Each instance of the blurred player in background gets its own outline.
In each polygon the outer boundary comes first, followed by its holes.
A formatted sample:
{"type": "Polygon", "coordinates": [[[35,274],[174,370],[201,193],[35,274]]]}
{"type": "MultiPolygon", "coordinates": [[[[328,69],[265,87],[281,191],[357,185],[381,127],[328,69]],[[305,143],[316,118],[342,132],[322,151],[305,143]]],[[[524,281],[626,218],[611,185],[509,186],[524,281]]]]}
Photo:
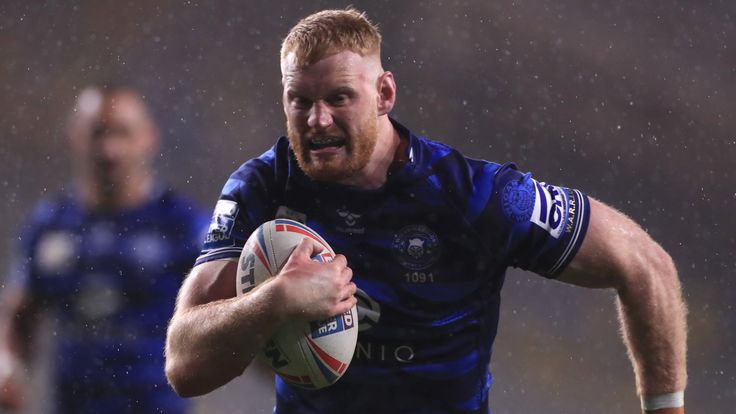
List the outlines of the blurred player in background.
{"type": "Polygon", "coordinates": [[[225,184],[204,249],[181,291],[167,338],[167,376],[178,393],[187,396],[205,394],[239,376],[262,347],[286,321],[318,320],[341,314],[358,301],[361,324],[355,356],[344,377],[331,387],[315,391],[296,388],[277,378],[277,413],[480,413],[488,411],[489,361],[497,328],[501,288],[507,266],[520,267],[560,281],[586,287],[616,289],[624,335],[646,412],[684,413],[686,335],[684,309],[678,277],[670,257],[643,230],[624,215],[574,189],[545,184],[509,163],[503,165],[467,158],[448,146],[418,136],[389,116],[397,97],[394,76],[381,67],[379,31],[361,14],[351,9],[316,13],[300,21],[283,40],[281,55],[283,102],[288,131],[269,151],[239,167],[225,184]],[[322,264],[309,260],[316,248],[306,237],[277,276],[242,297],[234,297],[237,260],[245,240],[258,225],[280,215],[303,220],[325,238],[339,254],[332,263],[322,264]]]}
{"type": "Polygon", "coordinates": [[[54,410],[63,413],[120,412],[143,413],[182,413],[189,404],[172,392],[163,373],[163,351],[166,326],[181,281],[200,248],[208,220],[190,201],[164,186],[154,178],[152,164],[160,143],[159,132],[141,93],[127,87],[94,87],[81,91],[68,124],[68,143],[73,160],[74,180],[65,192],[54,199],[42,201],[22,226],[18,259],[3,292],[0,319],[0,401],[6,409],[22,409],[30,399],[39,398],[24,387],[28,361],[34,352],[32,337],[42,311],[49,311],[57,330],[54,335],[57,340],[54,410]]]}

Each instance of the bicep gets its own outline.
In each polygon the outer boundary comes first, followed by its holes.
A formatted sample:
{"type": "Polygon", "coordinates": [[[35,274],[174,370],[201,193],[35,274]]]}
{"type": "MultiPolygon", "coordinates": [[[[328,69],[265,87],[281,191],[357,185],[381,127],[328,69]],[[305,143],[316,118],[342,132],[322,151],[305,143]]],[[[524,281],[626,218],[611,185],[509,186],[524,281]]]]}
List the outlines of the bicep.
{"type": "Polygon", "coordinates": [[[621,288],[626,282],[625,278],[636,273],[635,268],[643,263],[653,249],[662,250],[657,245],[642,228],[622,213],[590,197],[590,219],[587,233],[578,252],[566,269],[558,276],[558,280],[580,286],[594,288],[621,288]]]}
{"type": "Polygon", "coordinates": [[[195,266],[185,280],[180,290],[177,302],[177,312],[186,310],[196,306],[220,300],[232,298],[236,295],[236,280],[237,260],[233,259],[222,259],[205,262],[195,266]]]}

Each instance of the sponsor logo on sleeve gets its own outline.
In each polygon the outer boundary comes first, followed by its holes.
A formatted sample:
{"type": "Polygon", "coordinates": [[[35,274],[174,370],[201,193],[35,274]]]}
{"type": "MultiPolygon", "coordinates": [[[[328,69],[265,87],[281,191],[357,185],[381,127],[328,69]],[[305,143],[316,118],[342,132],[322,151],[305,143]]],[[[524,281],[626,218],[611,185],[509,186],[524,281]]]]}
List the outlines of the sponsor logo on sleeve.
{"type": "Polygon", "coordinates": [[[230,238],[232,231],[234,227],[239,208],[236,202],[231,200],[219,200],[215,207],[206,238],[205,243],[216,243],[230,238]]]}
{"type": "Polygon", "coordinates": [[[565,192],[562,188],[533,180],[535,191],[534,207],[530,221],[542,228],[555,238],[559,239],[565,227],[565,219],[567,215],[568,205],[568,201],[565,192]]]}

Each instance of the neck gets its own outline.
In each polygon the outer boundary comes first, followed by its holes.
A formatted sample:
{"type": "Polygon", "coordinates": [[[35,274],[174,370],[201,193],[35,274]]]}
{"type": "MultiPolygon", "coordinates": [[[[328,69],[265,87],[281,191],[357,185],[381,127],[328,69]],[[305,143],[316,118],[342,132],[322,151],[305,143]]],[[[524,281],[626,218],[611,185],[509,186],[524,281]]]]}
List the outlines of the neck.
{"type": "Polygon", "coordinates": [[[341,183],[366,190],[377,189],[384,185],[387,180],[389,170],[393,165],[395,160],[399,160],[401,158],[397,152],[400,148],[401,137],[398,132],[391,123],[388,116],[384,115],[379,118],[377,126],[377,133],[378,135],[375,147],[368,163],[364,168],[361,174],[357,176],[349,178],[341,183]]]}
{"type": "Polygon", "coordinates": [[[98,211],[117,211],[128,210],[139,206],[143,204],[148,200],[153,188],[153,177],[149,174],[138,174],[117,182],[113,181],[104,181],[90,177],[80,180],[81,196],[81,200],[84,206],[91,210],[98,211]]]}

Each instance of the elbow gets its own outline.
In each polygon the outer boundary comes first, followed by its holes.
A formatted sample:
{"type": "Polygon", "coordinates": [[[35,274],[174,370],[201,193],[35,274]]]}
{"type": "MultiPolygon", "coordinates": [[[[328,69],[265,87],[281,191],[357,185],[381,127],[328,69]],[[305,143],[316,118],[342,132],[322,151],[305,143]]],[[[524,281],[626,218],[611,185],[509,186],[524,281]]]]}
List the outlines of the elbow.
{"type": "Polygon", "coordinates": [[[164,369],[165,375],[170,386],[180,397],[187,398],[199,396],[208,392],[210,390],[203,390],[198,380],[200,370],[196,366],[192,357],[178,350],[172,345],[173,341],[170,335],[167,339],[165,351],[165,365],[164,369]]]}
{"type": "Polygon", "coordinates": [[[213,389],[205,387],[196,377],[197,370],[193,367],[187,365],[167,358],[165,368],[165,374],[170,385],[177,395],[183,398],[190,398],[200,396],[211,392],[213,389]]]}
{"type": "Polygon", "coordinates": [[[165,366],[165,374],[172,389],[181,397],[186,398],[194,397],[204,394],[202,393],[198,393],[195,385],[192,376],[187,374],[189,370],[181,364],[174,362],[169,358],[167,358],[165,366]]]}
{"type": "Polygon", "coordinates": [[[658,245],[656,245],[656,250],[651,260],[655,264],[656,272],[660,279],[669,284],[675,283],[679,289],[679,280],[674,262],[671,256],[658,245]]]}
{"type": "Polygon", "coordinates": [[[210,393],[241,374],[243,370],[238,370],[235,364],[221,369],[214,369],[215,363],[209,363],[200,358],[195,355],[185,355],[180,358],[174,357],[172,358],[167,349],[165,368],[165,374],[168,382],[177,395],[184,398],[198,397],[210,393]]]}
{"type": "Polygon", "coordinates": [[[626,268],[621,272],[622,276],[617,287],[618,292],[636,290],[662,290],[672,292],[680,292],[680,284],[675,265],[670,255],[660,246],[655,242],[650,240],[646,246],[641,246],[637,253],[626,268]]]}

